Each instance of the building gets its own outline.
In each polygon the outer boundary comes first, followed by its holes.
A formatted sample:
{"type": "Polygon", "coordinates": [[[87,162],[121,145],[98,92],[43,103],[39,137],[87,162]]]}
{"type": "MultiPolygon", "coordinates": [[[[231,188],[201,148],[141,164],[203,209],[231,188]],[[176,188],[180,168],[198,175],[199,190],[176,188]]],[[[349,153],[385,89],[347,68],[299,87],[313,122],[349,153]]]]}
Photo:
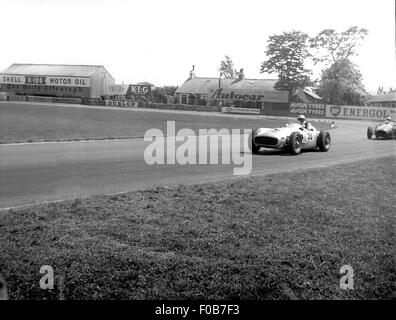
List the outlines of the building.
{"type": "Polygon", "coordinates": [[[295,102],[305,103],[318,104],[322,104],[324,103],[323,98],[319,96],[315,93],[309,88],[296,88],[293,93],[293,97],[292,101],[295,102]]]}
{"type": "Polygon", "coordinates": [[[368,99],[366,103],[370,106],[385,107],[391,107],[396,108],[396,92],[394,91],[390,91],[389,93],[385,94],[381,94],[373,96],[372,97],[368,99]]]}
{"type": "Polygon", "coordinates": [[[111,89],[115,87],[115,80],[107,70],[102,65],[74,65],[52,64],[17,64],[15,63],[0,73],[0,91],[13,94],[22,95],[27,95],[59,97],[98,98],[113,93],[111,89]]]}
{"type": "Polygon", "coordinates": [[[175,99],[178,103],[196,105],[206,105],[229,106],[252,108],[275,108],[288,103],[289,95],[288,91],[278,91],[273,88],[278,79],[246,79],[241,68],[238,78],[232,79],[200,77],[196,77],[192,70],[189,77],[177,90],[175,94],[175,99]]]}

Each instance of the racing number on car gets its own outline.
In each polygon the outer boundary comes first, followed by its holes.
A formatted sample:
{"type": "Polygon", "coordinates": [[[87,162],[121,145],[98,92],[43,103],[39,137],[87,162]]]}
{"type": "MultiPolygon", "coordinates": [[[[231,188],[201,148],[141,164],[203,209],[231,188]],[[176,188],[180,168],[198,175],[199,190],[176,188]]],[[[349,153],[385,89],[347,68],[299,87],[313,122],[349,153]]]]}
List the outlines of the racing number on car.
{"type": "Polygon", "coordinates": [[[307,132],[308,136],[308,140],[313,140],[313,136],[312,132],[307,132]]]}

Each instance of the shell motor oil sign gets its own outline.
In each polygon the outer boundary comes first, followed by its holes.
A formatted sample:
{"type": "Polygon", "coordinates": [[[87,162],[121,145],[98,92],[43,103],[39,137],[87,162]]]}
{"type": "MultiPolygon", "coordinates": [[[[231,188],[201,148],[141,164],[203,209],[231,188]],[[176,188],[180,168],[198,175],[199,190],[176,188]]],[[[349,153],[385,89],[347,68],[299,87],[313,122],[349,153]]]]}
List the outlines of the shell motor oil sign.
{"type": "Polygon", "coordinates": [[[34,85],[53,86],[76,87],[91,87],[90,77],[85,77],[63,76],[59,76],[35,75],[12,75],[2,74],[0,77],[0,84],[23,85],[34,85]]]}

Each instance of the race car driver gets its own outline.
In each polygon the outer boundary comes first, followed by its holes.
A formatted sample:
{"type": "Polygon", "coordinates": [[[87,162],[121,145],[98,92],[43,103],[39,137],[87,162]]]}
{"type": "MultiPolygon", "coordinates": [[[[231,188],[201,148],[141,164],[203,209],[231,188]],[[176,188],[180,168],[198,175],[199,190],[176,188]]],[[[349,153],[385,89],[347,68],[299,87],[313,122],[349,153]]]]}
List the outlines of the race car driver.
{"type": "Polygon", "coordinates": [[[304,115],[299,115],[297,119],[301,126],[302,126],[306,129],[309,130],[313,130],[313,128],[312,124],[307,121],[304,115]]]}

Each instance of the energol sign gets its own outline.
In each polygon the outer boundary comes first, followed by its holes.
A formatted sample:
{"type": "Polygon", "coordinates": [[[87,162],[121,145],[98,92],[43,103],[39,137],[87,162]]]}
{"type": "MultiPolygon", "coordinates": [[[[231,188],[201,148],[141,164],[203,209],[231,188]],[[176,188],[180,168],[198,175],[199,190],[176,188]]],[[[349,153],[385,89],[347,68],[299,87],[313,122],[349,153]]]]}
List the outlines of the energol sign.
{"type": "Polygon", "coordinates": [[[382,120],[390,116],[390,117],[394,118],[396,115],[396,109],[394,108],[379,107],[365,106],[346,106],[330,105],[326,105],[326,117],[332,118],[336,118],[353,119],[382,120]]]}

